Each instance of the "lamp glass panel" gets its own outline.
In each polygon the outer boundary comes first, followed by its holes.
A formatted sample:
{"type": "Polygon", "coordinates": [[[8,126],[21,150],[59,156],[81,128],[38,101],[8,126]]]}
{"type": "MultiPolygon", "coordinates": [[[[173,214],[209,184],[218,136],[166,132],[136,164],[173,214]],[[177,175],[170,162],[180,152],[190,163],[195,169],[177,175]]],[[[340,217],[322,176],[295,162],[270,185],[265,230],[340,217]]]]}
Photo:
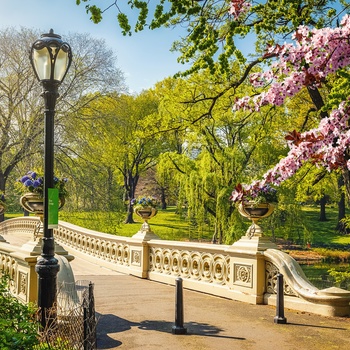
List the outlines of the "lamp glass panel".
{"type": "Polygon", "coordinates": [[[39,50],[34,49],[33,52],[33,60],[36,72],[40,80],[46,80],[50,79],[51,67],[50,55],[47,49],[45,47],[39,50]]]}
{"type": "Polygon", "coordinates": [[[58,52],[56,59],[54,71],[54,80],[62,81],[62,80],[64,77],[67,69],[68,63],[68,53],[63,51],[61,48],[58,52]]]}

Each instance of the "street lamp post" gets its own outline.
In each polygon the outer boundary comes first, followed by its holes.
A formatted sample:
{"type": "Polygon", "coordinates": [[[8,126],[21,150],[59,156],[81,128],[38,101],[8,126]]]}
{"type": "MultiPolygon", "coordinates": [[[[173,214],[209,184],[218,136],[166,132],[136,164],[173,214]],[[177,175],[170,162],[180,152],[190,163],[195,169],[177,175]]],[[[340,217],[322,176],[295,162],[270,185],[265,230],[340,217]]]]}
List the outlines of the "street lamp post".
{"type": "Polygon", "coordinates": [[[58,88],[65,77],[72,61],[72,54],[71,49],[68,43],[62,41],[61,36],[54,34],[52,28],[48,34],[42,34],[40,39],[36,40],[32,45],[30,53],[30,60],[36,76],[42,85],[43,89],[42,95],[45,102],[45,120],[44,153],[44,214],[43,221],[44,229],[42,243],[41,255],[38,259],[35,269],[38,274],[38,305],[41,311],[41,323],[44,328],[49,318],[48,312],[55,304],[57,297],[57,274],[59,270],[59,266],[58,261],[55,257],[55,250],[53,233],[53,229],[49,227],[48,219],[49,217],[49,199],[48,194],[50,189],[54,187],[54,124],[55,106],[58,95],[58,88]]]}

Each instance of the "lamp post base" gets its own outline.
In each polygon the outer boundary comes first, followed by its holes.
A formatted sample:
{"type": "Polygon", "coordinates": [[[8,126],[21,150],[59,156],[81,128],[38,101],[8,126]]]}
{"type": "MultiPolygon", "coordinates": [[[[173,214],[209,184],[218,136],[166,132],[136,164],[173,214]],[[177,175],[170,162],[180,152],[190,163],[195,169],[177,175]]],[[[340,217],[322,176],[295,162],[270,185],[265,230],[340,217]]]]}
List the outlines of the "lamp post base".
{"type": "Polygon", "coordinates": [[[38,306],[40,310],[40,322],[44,330],[49,325],[51,325],[55,319],[56,314],[55,307],[57,296],[56,292],[57,290],[57,275],[60,268],[58,261],[54,256],[46,257],[42,256],[38,258],[37,263],[35,269],[38,275],[38,306]]]}

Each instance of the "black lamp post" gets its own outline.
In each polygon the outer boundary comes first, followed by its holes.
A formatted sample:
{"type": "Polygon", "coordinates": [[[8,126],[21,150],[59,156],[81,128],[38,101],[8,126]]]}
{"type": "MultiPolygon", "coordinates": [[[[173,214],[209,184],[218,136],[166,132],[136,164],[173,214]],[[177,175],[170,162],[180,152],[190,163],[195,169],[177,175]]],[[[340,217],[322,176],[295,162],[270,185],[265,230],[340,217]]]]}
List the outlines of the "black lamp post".
{"type": "Polygon", "coordinates": [[[65,77],[72,61],[72,54],[71,49],[68,43],[62,41],[61,36],[54,34],[52,28],[48,34],[42,34],[40,38],[32,44],[30,55],[30,60],[36,76],[41,83],[43,88],[42,96],[45,102],[45,114],[44,165],[44,216],[43,221],[44,229],[42,243],[41,257],[38,258],[35,270],[38,274],[39,278],[38,287],[38,305],[41,310],[41,323],[44,328],[49,318],[47,313],[49,309],[54,306],[57,298],[57,274],[59,270],[58,260],[54,257],[55,253],[53,230],[48,224],[49,210],[48,189],[54,188],[54,122],[55,106],[58,95],[58,87],[65,77]]]}

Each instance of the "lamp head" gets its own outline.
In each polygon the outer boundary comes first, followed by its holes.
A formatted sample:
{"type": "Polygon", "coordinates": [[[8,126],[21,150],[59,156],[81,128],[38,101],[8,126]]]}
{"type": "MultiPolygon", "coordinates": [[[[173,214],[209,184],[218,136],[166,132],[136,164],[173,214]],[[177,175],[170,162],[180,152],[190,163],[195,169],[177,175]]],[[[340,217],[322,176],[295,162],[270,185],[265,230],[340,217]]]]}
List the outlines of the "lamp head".
{"type": "Polygon", "coordinates": [[[35,41],[32,45],[30,52],[30,60],[36,76],[40,82],[47,82],[59,84],[64,80],[72,61],[72,54],[70,45],[62,40],[60,35],[54,34],[52,28],[49,33],[41,35],[41,38],[35,41]]]}

